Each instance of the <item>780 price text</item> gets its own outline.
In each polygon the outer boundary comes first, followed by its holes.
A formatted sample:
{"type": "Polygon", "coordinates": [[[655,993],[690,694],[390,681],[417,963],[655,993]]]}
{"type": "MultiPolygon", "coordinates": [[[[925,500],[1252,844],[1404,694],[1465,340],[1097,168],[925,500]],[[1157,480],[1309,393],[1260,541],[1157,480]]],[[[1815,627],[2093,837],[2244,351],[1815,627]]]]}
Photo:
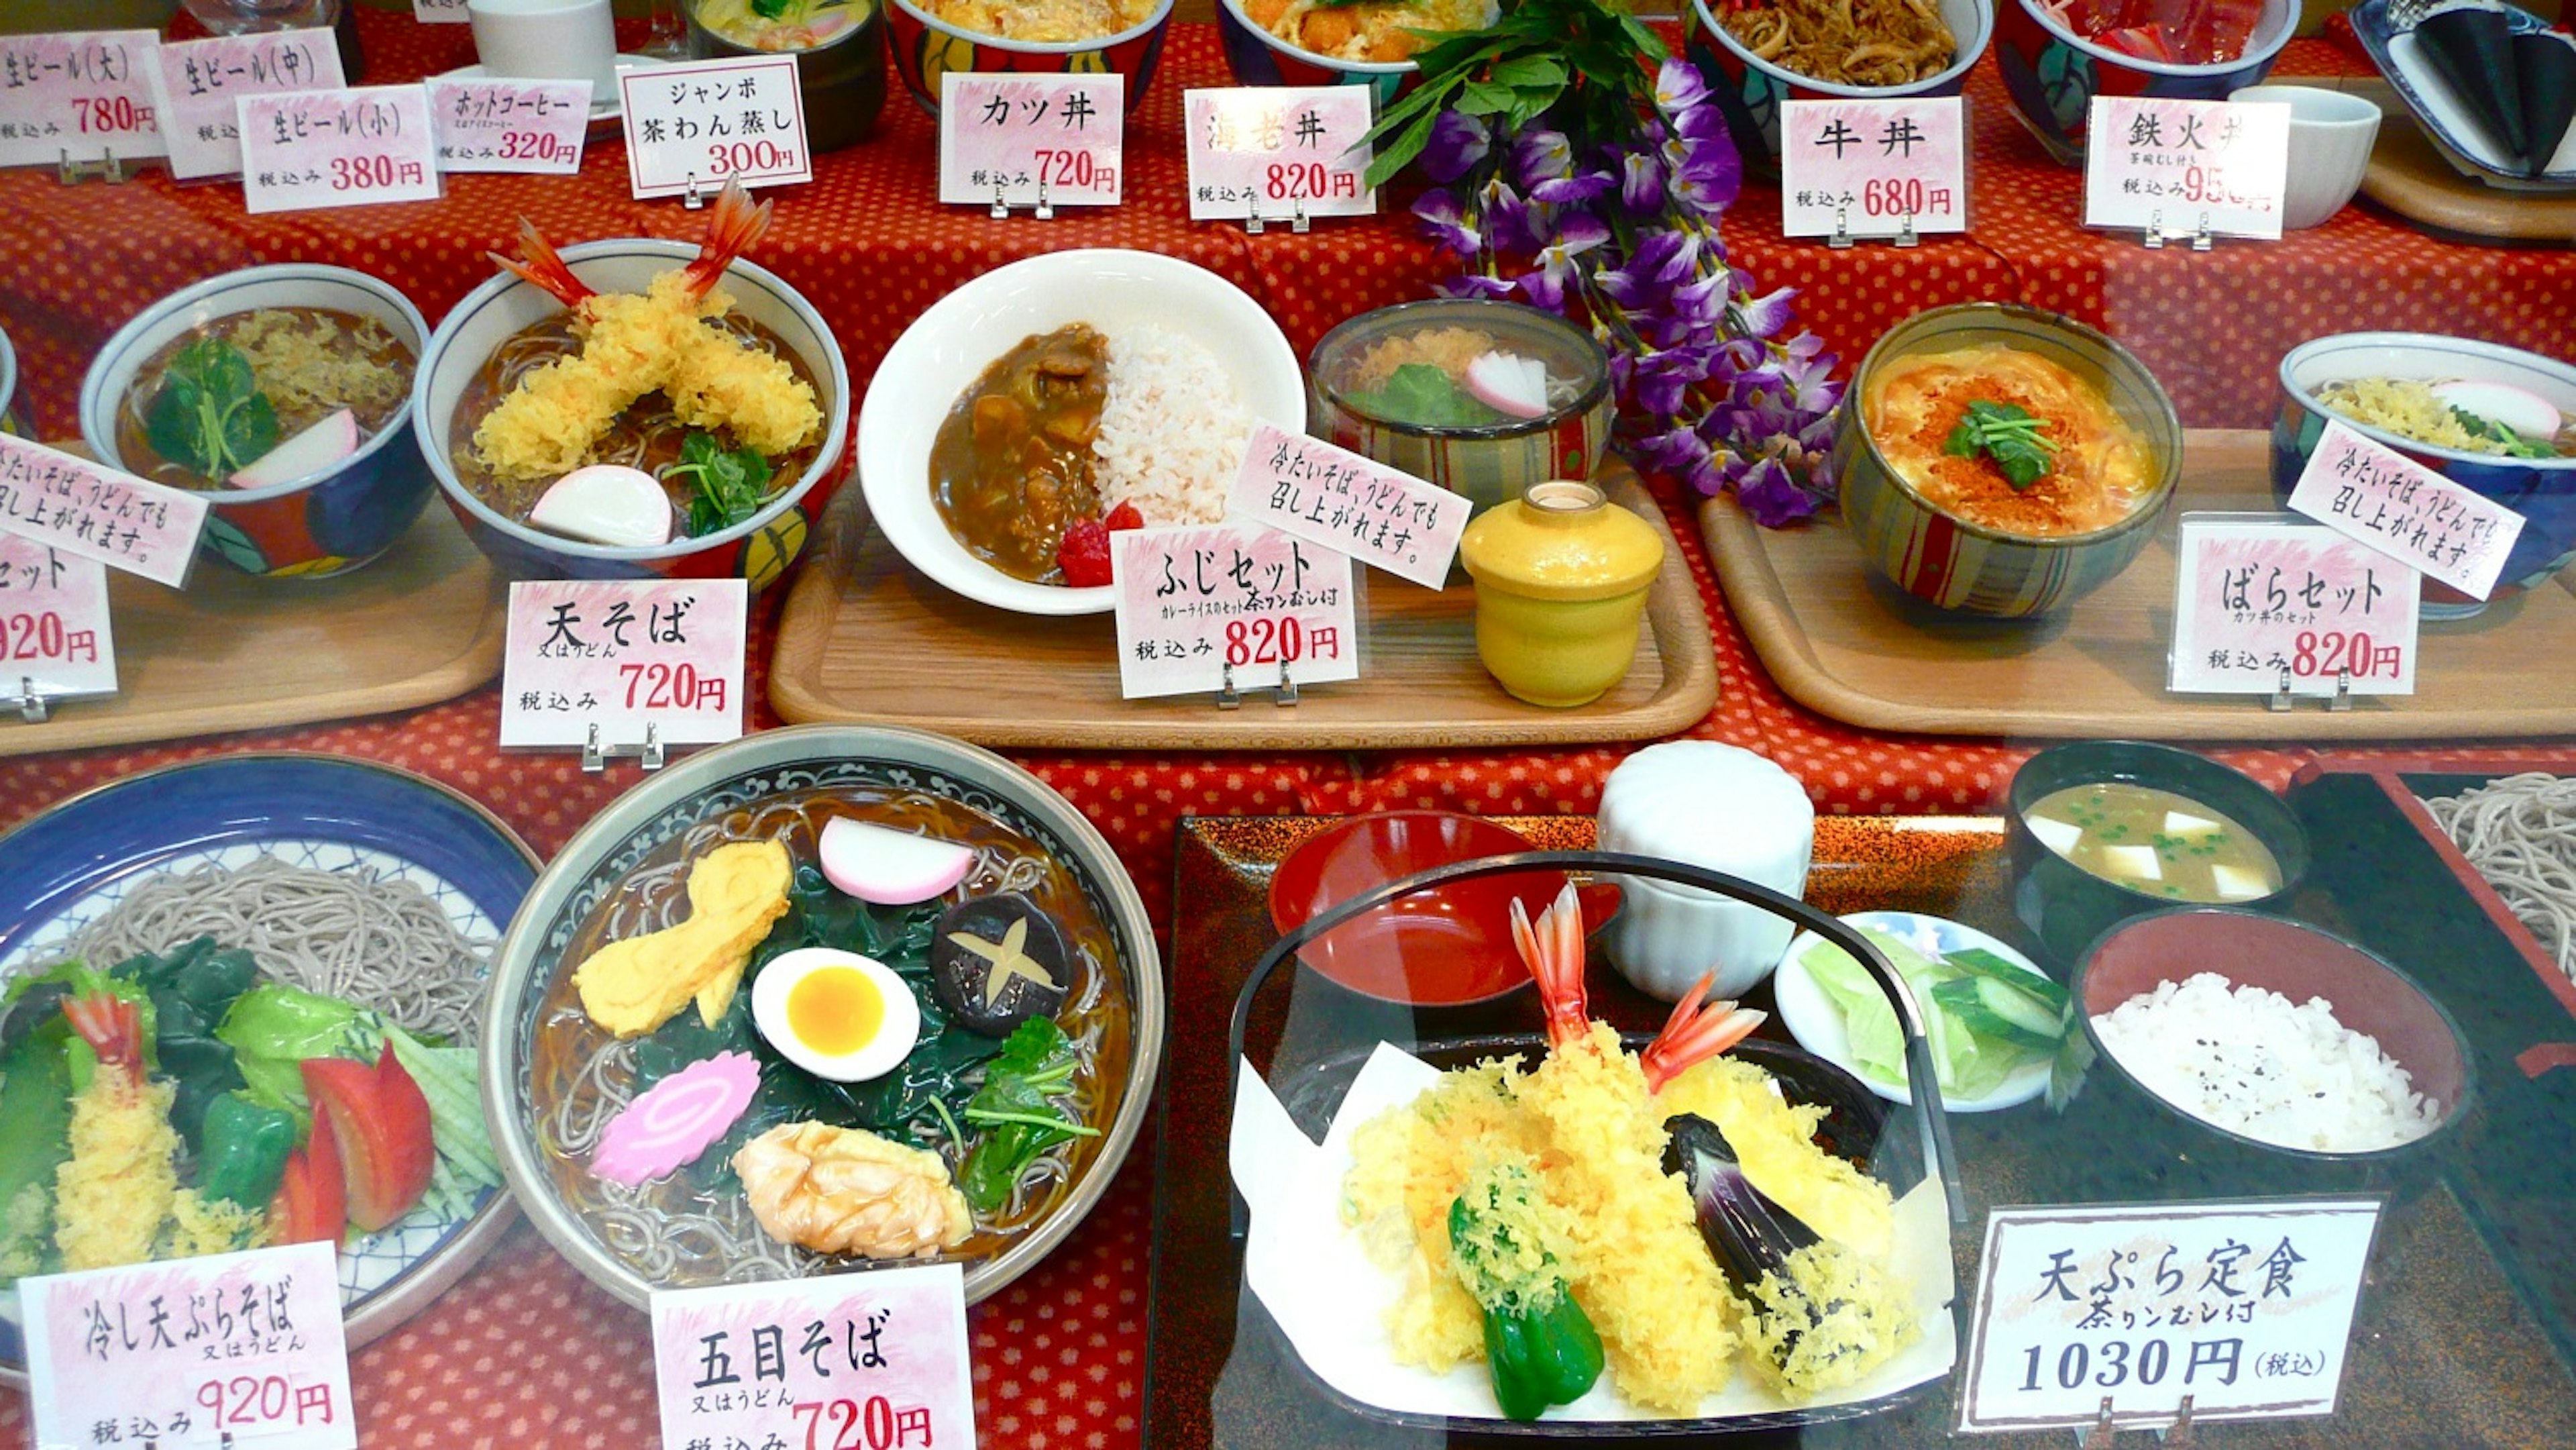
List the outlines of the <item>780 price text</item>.
{"type": "Polygon", "coordinates": [[[94,97],[81,96],[72,99],[78,116],[78,131],[83,134],[119,134],[139,131],[154,126],[154,108],[138,105],[128,96],[94,97]]]}

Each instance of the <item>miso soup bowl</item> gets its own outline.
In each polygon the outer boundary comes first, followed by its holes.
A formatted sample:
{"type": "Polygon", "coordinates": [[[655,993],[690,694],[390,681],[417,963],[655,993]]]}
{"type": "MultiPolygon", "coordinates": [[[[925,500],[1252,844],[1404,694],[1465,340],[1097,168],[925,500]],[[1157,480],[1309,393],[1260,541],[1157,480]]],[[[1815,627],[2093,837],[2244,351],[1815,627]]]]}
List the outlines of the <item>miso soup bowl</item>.
{"type": "Polygon", "coordinates": [[[1015,41],[974,31],[939,18],[915,0],[887,0],[887,26],[896,69],[913,100],[934,118],[939,114],[942,77],[949,72],[1007,73],[1035,75],[1116,73],[1125,78],[1125,106],[1132,115],[1157,74],[1174,0],[1159,0],[1147,19],[1136,26],[1108,36],[1068,42],[1015,41]]]}
{"type": "Polygon", "coordinates": [[[2082,165],[2087,141],[2089,105],[2096,96],[2224,101],[2235,90],[2259,84],[2268,74],[2301,18],[2300,0],[2265,0],[2242,53],[2235,60],[2207,65],[2184,65],[2143,59],[2074,35],[2049,15],[2039,0],[1999,0],[1994,49],[1998,67],[2017,117],[2055,161],[2071,166],[2082,165]]]}
{"type": "MultiPolygon", "coordinates": [[[[849,382],[843,355],[818,311],[800,293],[764,268],[737,259],[720,284],[735,300],[736,311],[772,330],[812,373],[824,419],[823,445],[812,463],[748,521],[715,533],[642,548],[591,544],[539,529],[495,510],[463,485],[455,470],[451,434],[467,386],[505,339],[563,309],[552,296],[508,273],[491,278],[466,296],[442,321],[432,339],[413,393],[411,417],[439,486],[470,539],[508,575],[518,579],[745,578],[755,591],[778,579],[803,549],[813,518],[848,472],[849,382]]],[[[686,264],[699,253],[696,243],[637,238],[595,241],[560,249],[574,274],[597,292],[643,292],[658,273],[686,264]]]]}
{"type": "Polygon", "coordinates": [[[1776,163],[1780,148],[1781,103],[1786,100],[1878,100],[1958,95],[1964,88],[1968,73],[1987,48],[1996,24],[1996,0],[1935,0],[1935,8],[1957,44],[1949,67],[1908,84],[1885,86],[1854,85],[1819,80],[1757,55],[1719,21],[1727,0],[1694,0],[1683,16],[1688,54],[1704,75],[1742,154],[1776,163]]]}
{"type": "MultiPolygon", "coordinates": [[[[414,522],[431,493],[431,472],[414,440],[412,413],[400,409],[351,456],[311,474],[260,489],[206,489],[211,504],[199,552],[246,574],[271,578],[322,577],[354,570],[382,555],[414,522]]],[[[130,467],[117,447],[117,415],[142,366],[169,343],[217,319],[267,308],[307,305],[375,319],[415,353],[414,382],[426,372],[427,323],[412,303],[389,283],[352,269],[312,264],[273,264],[222,274],[174,292],[144,310],[109,338],[84,377],[78,406],[83,438],[93,455],[117,469],[130,467]]]]}
{"type": "Polygon", "coordinates": [[[1997,618],[2021,618],[2064,607],[2122,573],[2151,540],[2180,480],[2183,435],[2171,400],[2142,363],[2102,333],[2061,315],[2018,305],[1976,302],[1919,312],[1885,333],[1862,361],[1846,401],[1833,453],[1843,518],[1868,567],[1899,588],[1940,608],[1997,618]],[[2127,517],[2089,533],[2049,537],[2014,535],[1960,517],[1927,500],[1890,465],[1869,432],[1867,417],[1883,366],[1898,358],[1990,344],[2040,354],[2101,385],[2118,415],[2141,436],[2149,452],[2152,487],[2127,517]]]}
{"type": "Polygon", "coordinates": [[[2071,742],[2039,751],[2018,769],[2008,791],[2007,829],[2016,914],[2038,937],[2060,970],[2076,960],[2088,943],[2128,918],[2175,907],[2174,899],[2150,895],[2088,872],[2045,845],[2031,830],[2026,817],[2033,806],[2056,790],[2091,784],[2128,783],[2164,790],[2211,807],[2253,834],[2272,853],[2283,881],[2271,895],[2230,905],[2258,912],[2282,912],[2303,883],[2312,860],[2307,835],[2297,816],[2283,800],[2250,776],[2195,752],[2132,740],[2071,742]]]}

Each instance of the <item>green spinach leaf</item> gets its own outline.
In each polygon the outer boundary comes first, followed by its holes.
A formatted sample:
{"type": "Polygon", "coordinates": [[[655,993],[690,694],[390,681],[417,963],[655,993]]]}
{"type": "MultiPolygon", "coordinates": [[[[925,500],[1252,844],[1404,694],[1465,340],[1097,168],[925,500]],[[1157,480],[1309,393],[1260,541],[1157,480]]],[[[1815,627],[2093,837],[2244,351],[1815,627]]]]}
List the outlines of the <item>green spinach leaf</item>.
{"type": "Polygon", "coordinates": [[[688,531],[695,538],[738,525],[756,515],[766,498],[773,471],[762,454],[748,446],[726,451],[710,432],[692,431],[683,440],[680,462],[666,468],[663,476],[688,478],[692,490],[688,512],[688,531]]]}
{"type": "Polygon", "coordinates": [[[1981,451],[1992,459],[2014,490],[2027,490],[2048,474],[2058,445],[2043,433],[2051,424],[2017,405],[1975,399],[1944,442],[1944,451],[1953,456],[1972,457],[1981,451]]]}
{"type": "Polygon", "coordinates": [[[968,1102],[962,1117],[983,1132],[959,1174],[959,1188],[971,1205],[986,1213],[1004,1206],[1029,1163],[1048,1147],[1076,1136],[1097,1136],[1098,1130],[1073,1121],[1053,1099],[1070,1089],[1077,1063],[1071,1045],[1053,1019],[1033,1016],[1012,1033],[988,1068],[984,1084],[968,1102]]]}
{"type": "Polygon", "coordinates": [[[164,456],[219,482],[276,447],[280,428],[270,401],[260,392],[247,356],[220,337],[204,336],[184,346],[165,371],[163,384],[145,413],[147,441],[164,456]]]}
{"type": "Polygon", "coordinates": [[[1388,421],[1423,427],[1468,427],[1489,425],[1505,421],[1504,415],[1461,389],[1442,368],[1429,364],[1409,363],[1397,367],[1381,389],[1351,393],[1350,401],[1365,412],[1388,421]]]}

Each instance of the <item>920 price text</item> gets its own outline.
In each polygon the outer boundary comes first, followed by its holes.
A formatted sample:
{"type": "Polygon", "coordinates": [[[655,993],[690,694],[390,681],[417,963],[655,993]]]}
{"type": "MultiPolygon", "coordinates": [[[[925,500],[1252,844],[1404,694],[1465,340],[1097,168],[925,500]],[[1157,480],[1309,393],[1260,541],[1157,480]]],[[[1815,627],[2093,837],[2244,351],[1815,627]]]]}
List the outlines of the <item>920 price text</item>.
{"type": "Polygon", "coordinates": [[[194,1391],[194,1402],[208,1411],[218,1432],[288,1424],[302,1426],[309,1420],[327,1424],[335,1417],[330,1384],[292,1385],[283,1374],[256,1376],[246,1374],[204,1381],[194,1391]]]}
{"type": "Polygon", "coordinates": [[[0,657],[10,661],[69,661],[95,662],[98,657],[98,641],[94,630],[69,630],[60,614],[51,610],[38,613],[23,612],[0,617],[0,657]]]}

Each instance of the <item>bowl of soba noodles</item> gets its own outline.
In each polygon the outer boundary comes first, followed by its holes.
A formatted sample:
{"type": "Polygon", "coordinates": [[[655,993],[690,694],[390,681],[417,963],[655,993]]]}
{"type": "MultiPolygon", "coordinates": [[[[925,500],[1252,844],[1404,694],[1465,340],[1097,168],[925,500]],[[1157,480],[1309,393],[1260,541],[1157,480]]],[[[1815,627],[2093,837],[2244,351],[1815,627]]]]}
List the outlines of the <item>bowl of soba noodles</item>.
{"type": "Polygon", "coordinates": [[[711,210],[703,243],[641,238],[592,241],[558,250],[532,226],[523,227],[517,259],[458,303],[430,337],[410,411],[440,489],[474,543],[514,578],[745,577],[756,590],[780,577],[803,549],[811,517],[846,474],[849,379],[841,351],[814,305],[777,275],[740,258],[765,227],[768,211],[731,187],[711,210]]]}
{"type": "Polygon", "coordinates": [[[600,813],[549,865],[503,941],[483,1039],[485,1103],[504,1171],[531,1221],[589,1278],[639,1308],[653,1291],[931,1262],[960,1263],[970,1304],[996,1293],[1046,1256],[1097,1203],[1143,1126],[1162,1050],[1164,1003],[1156,945],[1135,887],[1106,840],[1055,791],[1002,758],[938,735],[892,728],[821,725],[765,732],[697,754],[655,775],[600,813]]]}
{"type": "Polygon", "coordinates": [[[346,572],[379,557],[412,525],[431,492],[429,470],[414,443],[407,403],[428,327],[415,306],[391,285],[362,272],[321,264],[275,264],[222,274],[173,293],[145,309],[110,338],[84,377],[78,408],[85,442],[100,461],[155,482],[213,495],[200,551],[250,575],[314,578],[346,572]]]}
{"type": "Polygon", "coordinates": [[[1742,154],[1777,161],[1783,100],[1884,99],[1958,95],[1994,32],[1995,0],[1718,0],[1694,0],[1684,17],[1688,53],[1704,74],[1742,154]]]}

